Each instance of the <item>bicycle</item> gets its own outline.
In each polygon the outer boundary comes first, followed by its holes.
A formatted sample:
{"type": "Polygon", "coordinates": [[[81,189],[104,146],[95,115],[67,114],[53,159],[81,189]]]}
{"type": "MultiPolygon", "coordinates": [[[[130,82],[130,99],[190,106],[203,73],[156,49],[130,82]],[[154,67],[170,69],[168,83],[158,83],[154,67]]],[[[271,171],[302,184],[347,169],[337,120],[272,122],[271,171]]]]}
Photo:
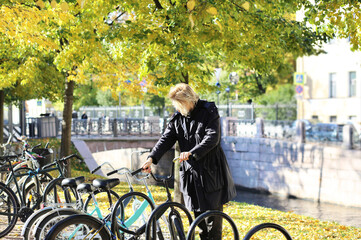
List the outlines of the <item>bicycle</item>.
{"type": "MultiPolygon", "coordinates": [[[[75,236],[79,239],[91,239],[95,238],[105,239],[116,238],[119,233],[115,233],[111,228],[110,223],[111,217],[113,216],[114,208],[111,214],[108,215],[102,220],[92,216],[76,215],[71,216],[59,222],[50,230],[45,239],[60,239],[65,236],[75,236]]],[[[126,168],[121,168],[107,173],[108,176],[117,173],[126,176],[128,184],[130,188],[130,192],[120,197],[116,204],[131,208],[132,213],[131,214],[126,211],[121,212],[114,211],[119,215],[123,216],[115,221],[117,221],[129,227],[134,227],[134,224],[140,220],[143,225],[143,230],[140,231],[144,233],[145,225],[147,218],[154,208],[153,198],[148,196],[143,193],[133,191],[133,188],[129,178],[130,178],[132,172],[126,168]]],[[[122,239],[128,238],[127,233],[123,233],[123,235],[119,236],[122,239]]],[[[98,170],[105,163],[91,171],[94,172],[98,170]]],[[[146,179],[136,179],[140,182],[146,179]]],[[[152,196],[148,187],[148,194],[152,196]]],[[[149,151],[140,151],[141,154],[149,151]]],[[[137,234],[134,235],[138,237],[137,234]]],[[[144,182],[146,186],[146,182],[144,182]]]]}
{"type": "Polygon", "coordinates": [[[204,221],[208,218],[211,217],[220,217],[223,219],[227,220],[227,221],[230,225],[232,229],[234,237],[235,240],[239,240],[239,233],[236,225],[230,216],[220,211],[212,210],[210,210],[200,215],[194,220],[190,226],[187,236],[186,240],[191,240],[195,239],[195,234],[196,228],[200,223],[204,221]]]}
{"type": "Polygon", "coordinates": [[[67,217],[72,215],[85,213],[91,216],[96,215],[98,219],[103,219],[103,214],[98,204],[97,197],[100,193],[105,192],[108,197],[107,201],[112,207],[112,202],[117,200],[119,198],[118,194],[110,189],[114,187],[120,183],[118,178],[102,180],[104,179],[95,179],[92,184],[86,183],[82,183],[77,186],[76,190],[79,194],[79,200],[77,208],[69,208],[55,209],[44,215],[38,222],[35,227],[36,230],[34,235],[35,239],[43,239],[49,230],[60,220],[67,217]],[[87,206],[83,204],[80,194],[89,194],[86,201],[88,204],[90,198],[92,199],[94,204],[95,208],[90,211],[88,206],[88,212],[86,212],[87,206]]]}
{"type": "Polygon", "coordinates": [[[273,238],[281,239],[281,237],[287,240],[292,240],[291,236],[286,229],[279,225],[274,223],[263,223],[258,225],[257,225],[247,232],[247,233],[243,239],[244,240],[249,240],[262,238],[265,239],[269,239],[273,238]]]}
{"type": "MultiPolygon", "coordinates": [[[[21,236],[25,239],[32,239],[35,235],[38,223],[43,219],[45,215],[54,210],[60,207],[64,207],[64,206],[68,207],[72,207],[76,208],[80,205],[82,200],[78,197],[77,196],[77,200],[73,203],[65,203],[67,204],[62,203],[61,206],[59,205],[55,205],[42,208],[42,209],[35,212],[26,220],[22,229],[21,236]]],[[[82,176],[75,178],[66,178],[62,180],[61,185],[65,188],[67,187],[72,188],[76,187],[76,186],[81,183],[86,179],[82,176]]],[[[64,209],[66,208],[61,208],[64,209]]]]}
{"type": "MultiPolygon", "coordinates": [[[[59,198],[59,195],[56,196],[50,192],[49,187],[46,191],[46,186],[55,179],[48,173],[57,170],[59,174],[58,178],[64,178],[64,173],[60,163],[66,162],[66,159],[61,161],[57,160],[53,163],[51,163],[40,168],[39,160],[44,159],[46,155],[52,154],[52,149],[47,147],[49,143],[45,144],[45,148],[37,148],[41,146],[41,143],[31,148],[24,137],[17,139],[23,142],[22,152],[15,163],[12,162],[13,171],[7,171],[10,169],[5,166],[2,167],[2,171],[6,171],[8,176],[5,185],[11,188],[17,196],[24,198],[18,200],[26,202],[26,206],[30,207],[32,210],[39,209],[41,202],[53,200],[52,201],[56,203],[59,198]],[[56,168],[48,168],[56,164],[56,168]],[[46,154],[43,156],[38,154],[46,154]],[[48,196],[52,194],[52,198],[48,196]],[[21,191],[18,193],[19,188],[21,191]],[[41,200],[45,197],[45,200],[41,200]],[[18,184],[20,188],[17,187],[18,184]]],[[[57,183],[51,183],[52,189],[54,189],[57,183]]],[[[62,181],[59,179],[54,181],[57,182],[62,181]]],[[[67,200],[70,198],[68,193],[67,200]]],[[[78,158],[75,154],[73,156],[78,158]]]]}
{"type": "MultiPolygon", "coordinates": [[[[166,202],[156,207],[149,218],[145,231],[145,235],[146,239],[166,239],[170,239],[174,240],[176,239],[185,240],[186,236],[185,225],[187,224],[191,225],[193,219],[189,211],[184,205],[177,202],[173,202],[172,199],[168,184],[173,178],[174,166],[175,161],[179,160],[179,156],[173,159],[171,174],[165,178],[157,178],[151,172],[151,175],[156,182],[162,183],[165,188],[166,188],[167,198],[166,202]],[[166,220],[161,226],[160,231],[155,224],[161,220],[166,214],[166,220]],[[183,221],[180,211],[182,211],[188,221],[183,221]]],[[[139,168],[138,171],[142,171],[139,168]]]]}
{"type": "MultiPolygon", "coordinates": [[[[0,182],[0,237],[6,236],[14,227],[19,217],[23,223],[34,211],[35,207],[29,207],[29,204],[26,200],[24,195],[22,195],[26,188],[26,183],[23,184],[23,191],[20,190],[20,187],[16,179],[20,175],[16,175],[13,168],[12,161],[13,160],[18,158],[18,155],[10,155],[6,156],[0,156],[0,164],[4,167],[10,169],[10,171],[14,176],[13,180],[14,180],[17,191],[17,194],[8,186],[0,182]]],[[[70,158],[77,156],[75,155],[70,155],[57,161],[65,161],[70,158]]]]}
{"type": "MultiPolygon", "coordinates": [[[[107,200],[104,203],[109,204],[106,209],[110,210],[114,202],[119,199],[119,195],[110,188],[114,187],[121,181],[117,178],[104,180],[95,179],[92,185],[83,183],[78,186],[77,191],[83,194],[85,193],[89,194],[85,201],[82,205],[81,211],[61,210],[54,210],[46,215],[49,216],[44,216],[42,220],[37,224],[36,228],[38,229],[35,234],[35,238],[38,239],[42,237],[45,237],[45,233],[48,232],[49,226],[52,226],[51,221],[55,222],[51,219],[58,214],[62,214],[62,218],[64,217],[68,218],[70,216],[85,213],[93,217],[88,217],[85,219],[90,219],[95,218],[97,222],[98,220],[106,222],[109,217],[110,213],[104,214],[98,204],[97,200],[99,196],[105,197],[101,195],[104,193],[107,200]]],[[[124,173],[130,173],[130,170],[126,168],[122,168],[115,171],[113,167],[110,163],[106,162],[91,171],[92,173],[96,172],[105,165],[109,165],[113,171],[107,174],[109,176],[117,173],[121,175],[125,174],[126,176],[128,175],[124,173]]],[[[131,193],[133,190],[131,183],[127,176],[128,185],[131,193]]]]}

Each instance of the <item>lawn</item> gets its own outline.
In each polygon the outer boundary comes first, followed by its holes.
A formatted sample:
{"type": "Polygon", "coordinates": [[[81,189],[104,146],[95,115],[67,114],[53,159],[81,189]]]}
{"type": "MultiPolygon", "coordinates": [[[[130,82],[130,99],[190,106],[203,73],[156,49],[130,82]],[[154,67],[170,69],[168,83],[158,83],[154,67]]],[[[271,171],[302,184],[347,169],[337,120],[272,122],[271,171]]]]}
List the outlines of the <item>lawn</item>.
{"type": "MultiPolygon", "coordinates": [[[[313,218],[300,215],[290,212],[284,212],[244,203],[234,202],[233,201],[225,205],[224,212],[232,218],[236,225],[241,239],[242,239],[251,228],[261,223],[270,222],[276,223],[284,227],[289,232],[293,239],[304,239],[308,240],[315,239],[361,239],[361,228],[359,228],[344,226],[334,222],[322,221],[313,218]]],[[[84,163],[74,159],[72,162],[72,176],[85,176],[87,181],[91,181],[96,178],[101,178],[97,175],[91,174],[84,163]]],[[[159,186],[149,186],[154,196],[156,203],[160,204],[166,200],[166,192],[164,188],[159,186]]],[[[274,235],[271,231],[263,231],[261,236],[253,239],[280,239],[279,236],[274,235]]],[[[230,227],[227,222],[224,221],[224,230],[223,239],[232,239],[232,232],[230,227]]],[[[113,189],[120,195],[129,191],[127,183],[122,183],[113,189]]],[[[146,192],[144,186],[140,185],[134,185],[136,191],[146,192]]]]}
{"type": "MultiPolygon", "coordinates": [[[[241,240],[251,228],[261,223],[270,222],[276,223],[284,227],[289,232],[293,239],[361,239],[361,228],[359,228],[344,226],[334,222],[322,221],[313,218],[300,215],[290,212],[285,212],[248,204],[236,202],[233,201],[225,205],[224,212],[232,218],[236,225],[240,235],[241,240]]],[[[166,200],[166,195],[165,188],[160,186],[149,186],[154,196],[156,203],[160,204],[166,200]]],[[[73,168],[73,174],[77,176],[84,175],[89,181],[100,176],[91,174],[86,169],[83,165],[79,171],[77,167],[73,168]]],[[[268,231],[264,231],[262,236],[254,239],[279,239],[279,236],[273,234],[268,231]]],[[[128,186],[126,183],[122,183],[116,187],[115,190],[119,195],[128,191],[128,186]]],[[[232,239],[232,232],[227,222],[226,221],[224,229],[224,239],[232,239]]],[[[140,185],[134,185],[136,191],[146,192],[144,186],[140,185]]],[[[78,164],[80,167],[82,164],[78,164]]]]}

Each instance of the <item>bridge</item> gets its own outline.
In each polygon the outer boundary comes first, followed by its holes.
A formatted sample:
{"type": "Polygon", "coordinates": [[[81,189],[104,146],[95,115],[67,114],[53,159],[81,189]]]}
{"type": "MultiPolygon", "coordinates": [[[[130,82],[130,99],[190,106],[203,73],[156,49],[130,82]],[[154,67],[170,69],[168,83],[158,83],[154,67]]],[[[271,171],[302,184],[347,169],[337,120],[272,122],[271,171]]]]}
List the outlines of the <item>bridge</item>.
{"type": "MultiPolygon", "coordinates": [[[[312,142],[307,141],[304,124],[300,123],[296,129],[292,129],[291,123],[284,121],[265,121],[259,118],[254,121],[239,120],[225,117],[221,118],[222,134],[222,145],[228,160],[236,185],[242,187],[284,195],[310,199],[315,201],[335,203],[348,206],[361,207],[361,151],[357,150],[350,133],[345,125],[342,141],[331,144],[312,142]]],[[[143,150],[152,148],[160,136],[166,122],[165,119],[109,119],[101,122],[97,119],[84,121],[73,120],[72,137],[73,142],[87,162],[89,169],[93,169],[102,162],[107,161],[132,168],[141,166],[142,159],[133,159],[130,153],[134,150],[143,150]]],[[[45,132],[58,134],[59,130],[57,127],[51,127],[54,131],[46,130],[45,132]]],[[[171,158],[174,152],[170,151],[165,158],[171,158]]],[[[40,125],[40,132],[44,133],[45,127],[40,125]]]]}

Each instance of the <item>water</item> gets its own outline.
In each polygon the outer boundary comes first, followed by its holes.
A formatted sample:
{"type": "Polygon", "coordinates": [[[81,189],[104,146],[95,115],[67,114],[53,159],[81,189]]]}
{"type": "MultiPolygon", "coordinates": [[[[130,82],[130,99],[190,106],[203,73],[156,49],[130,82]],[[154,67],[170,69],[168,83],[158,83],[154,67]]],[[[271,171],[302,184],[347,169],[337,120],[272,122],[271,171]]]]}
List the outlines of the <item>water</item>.
{"type": "Polygon", "coordinates": [[[237,197],[233,200],[240,202],[245,202],[251,204],[274,209],[286,212],[293,212],[300,215],[309,216],[320,220],[329,221],[333,221],[346,226],[352,226],[361,228],[361,208],[347,207],[342,206],[333,204],[323,203],[319,203],[311,201],[299,199],[292,199],[284,197],[251,192],[242,190],[238,190],[237,197]]]}

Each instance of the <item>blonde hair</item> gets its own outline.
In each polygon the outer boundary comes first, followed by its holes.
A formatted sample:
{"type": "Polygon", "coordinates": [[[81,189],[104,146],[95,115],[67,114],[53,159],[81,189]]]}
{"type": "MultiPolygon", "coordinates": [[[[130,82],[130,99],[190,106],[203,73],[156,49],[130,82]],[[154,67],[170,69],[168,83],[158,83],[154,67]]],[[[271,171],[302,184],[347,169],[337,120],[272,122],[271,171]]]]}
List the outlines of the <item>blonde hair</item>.
{"type": "Polygon", "coordinates": [[[185,104],[186,103],[192,103],[194,107],[194,105],[198,102],[199,98],[198,94],[187,84],[183,83],[179,83],[172,87],[169,92],[168,97],[173,101],[173,105],[175,106],[177,110],[181,112],[181,114],[186,115],[188,114],[189,109],[186,109],[185,104]]]}

